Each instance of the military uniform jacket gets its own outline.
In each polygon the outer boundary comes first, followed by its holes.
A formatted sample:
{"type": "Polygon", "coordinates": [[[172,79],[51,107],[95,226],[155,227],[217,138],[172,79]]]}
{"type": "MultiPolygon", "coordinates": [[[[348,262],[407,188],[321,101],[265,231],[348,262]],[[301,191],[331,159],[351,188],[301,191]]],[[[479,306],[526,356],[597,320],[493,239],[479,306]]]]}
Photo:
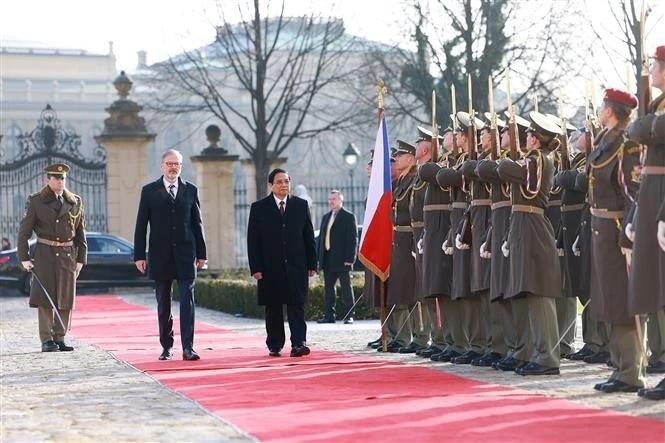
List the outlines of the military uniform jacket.
{"type": "Polygon", "coordinates": [[[510,258],[503,255],[501,248],[508,235],[511,211],[510,192],[510,186],[499,177],[497,170],[498,163],[494,160],[486,159],[478,162],[476,173],[482,180],[491,184],[491,198],[492,202],[491,219],[491,226],[485,239],[486,251],[491,252],[490,265],[491,272],[490,279],[490,297],[492,301],[503,298],[508,286],[510,278],[510,258]]]}
{"type": "Polygon", "coordinates": [[[423,217],[424,221],[423,250],[423,292],[425,297],[434,296],[450,296],[452,287],[453,267],[453,258],[443,252],[442,245],[446,238],[450,229],[451,196],[450,189],[441,188],[436,181],[436,175],[442,167],[436,163],[430,162],[423,165],[419,170],[419,177],[427,183],[425,196],[423,217]]]}
{"type": "MultiPolygon", "coordinates": [[[[472,292],[477,292],[489,290],[490,286],[490,280],[491,262],[479,256],[480,247],[485,240],[491,219],[491,197],[490,199],[491,188],[490,184],[480,179],[475,171],[478,161],[476,160],[467,160],[461,167],[462,173],[471,190],[471,203],[470,210],[472,238],[470,264],[471,262],[470,277],[470,288],[472,292]]],[[[479,161],[489,156],[489,152],[486,151],[479,154],[479,161]]]]}
{"type": "Polygon", "coordinates": [[[592,243],[591,248],[591,303],[592,313],[597,319],[614,324],[632,324],[633,318],[628,312],[628,278],[625,257],[621,251],[621,245],[627,243],[623,228],[622,221],[628,210],[629,196],[635,189],[636,184],[631,178],[633,167],[639,163],[639,146],[626,140],[623,128],[614,128],[600,132],[596,141],[597,147],[589,156],[587,163],[589,170],[589,198],[591,214],[592,243]]]}
{"type": "Polygon", "coordinates": [[[523,294],[550,297],[561,297],[561,288],[560,265],[555,246],[553,228],[544,215],[553,181],[554,166],[547,154],[538,150],[532,150],[525,155],[524,166],[509,159],[501,159],[498,166],[498,174],[502,179],[511,183],[511,200],[513,206],[508,238],[510,265],[510,281],[504,298],[508,298],[523,294]],[[516,205],[528,208],[534,208],[532,212],[517,211],[516,205]]]}
{"type": "Polygon", "coordinates": [[[460,167],[467,157],[467,153],[459,155],[455,166],[446,168],[442,168],[438,172],[436,177],[438,185],[444,188],[450,188],[453,208],[450,215],[451,225],[448,235],[445,241],[449,247],[453,247],[453,273],[451,298],[456,299],[471,296],[470,279],[470,264],[471,254],[470,249],[466,249],[462,250],[455,247],[455,236],[459,226],[463,224],[465,213],[468,208],[468,197],[467,190],[464,184],[463,176],[460,167]]]}
{"type": "MultiPolygon", "coordinates": [[[[28,241],[34,231],[38,238],[60,242],[73,242],[73,246],[53,246],[37,243],[34,252],[34,272],[45,286],[57,308],[64,310],[73,309],[76,289],[76,262],[85,264],[87,260],[87,244],[85,236],[85,218],[83,204],[80,197],[66,190],[63,193],[63,205],[59,203],[53,191],[47,185],[39,192],[29,196],[26,205],[25,214],[20,225],[18,237],[18,256],[20,261],[29,261],[28,241]]],[[[33,307],[52,307],[41,288],[36,282],[31,285],[29,304],[33,307]]]]}
{"type": "Polygon", "coordinates": [[[421,300],[426,297],[423,290],[423,256],[418,250],[417,244],[422,239],[424,232],[424,218],[423,211],[427,182],[421,179],[418,173],[420,165],[416,168],[416,175],[411,189],[409,205],[409,212],[411,219],[411,226],[413,230],[413,250],[412,252],[415,257],[415,270],[416,274],[415,289],[415,293],[418,300],[421,300]]]}
{"type": "Polygon", "coordinates": [[[634,251],[629,286],[630,295],[629,302],[629,313],[636,314],[654,312],[665,307],[665,252],[659,246],[656,238],[657,226],[657,213],[665,198],[665,94],[661,94],[649,107],[649,114],[635,121],[628,129],[628,136],[632,140],[647,146],[643,172],[641,176],[639,193],[635,218],[632,222],[635,233],[634,251]]]}

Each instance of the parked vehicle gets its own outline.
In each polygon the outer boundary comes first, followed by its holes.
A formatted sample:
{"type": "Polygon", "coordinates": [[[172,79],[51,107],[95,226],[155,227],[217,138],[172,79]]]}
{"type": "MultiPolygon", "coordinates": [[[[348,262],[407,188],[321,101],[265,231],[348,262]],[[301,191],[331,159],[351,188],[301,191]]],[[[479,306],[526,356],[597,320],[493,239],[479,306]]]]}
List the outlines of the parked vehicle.
{"type": "MultiPolygon", "coordinates": [[[[154,283],[136,269],[133,258],[134,248],[132,243],[125,239],[111,234],[92,232],[87,232],[88,251],[87,264],[83,268],[77,280],[77,288],[99,288],[129,286],[150,286],[154,283]]],[[[0,252],[0,288],[15,288],[26,294],[29,292],[31,274],[24,271],[18,259],[17,248],[0,252]]],[[[32,256],[36,242],[33,238],[29,243],[32,256]]]]}

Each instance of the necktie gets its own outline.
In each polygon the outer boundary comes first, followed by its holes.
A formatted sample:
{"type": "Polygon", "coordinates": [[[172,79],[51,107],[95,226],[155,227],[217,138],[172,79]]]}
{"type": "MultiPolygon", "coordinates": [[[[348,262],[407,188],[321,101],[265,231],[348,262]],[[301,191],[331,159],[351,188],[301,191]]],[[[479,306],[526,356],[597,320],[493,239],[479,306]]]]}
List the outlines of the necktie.
{"type": "Polygon", "coordinates": [[[176,197],[174,191],[175,185],[171,184],[170,186],[169,184],[169,193],[173,200],[175,200],[176,197]]]}
{"type": "Polygon", "coordinates": [[[58,195],[57,198],[58,204],[59,202],[60,207],[62,207],[63,203],[63,197],[60,195],[58,195]]]}
{"type": "Polygon", "coordinates": [[[332,212],[327,226],[324,243],[325,248],[326,252],[330,250],[330,239],[331,229],[334,222],[336,216],[336,212],[332,212]]]}
{"type": "Polygon", "coordinates": [[[285,205],[284,201],[280,201],[279,204],[280,215],[281,214],[283,216],[285,212],[285,205]]]}

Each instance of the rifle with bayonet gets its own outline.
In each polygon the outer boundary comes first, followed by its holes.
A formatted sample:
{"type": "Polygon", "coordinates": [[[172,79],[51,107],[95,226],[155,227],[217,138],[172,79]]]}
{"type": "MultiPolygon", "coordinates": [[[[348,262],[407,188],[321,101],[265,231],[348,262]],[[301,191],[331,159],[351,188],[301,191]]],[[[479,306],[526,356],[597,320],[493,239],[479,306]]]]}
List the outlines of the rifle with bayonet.
{"type": "Polygon", "coordinates": [[[565,117],[563,113],[563,108],[561,99],[559,99],[559,114],[560,122],[562,130],[560,150],[561,158],[561,169],[566,170],[570,169],[570,164],[568,140],[567,127],[567,122],[565,117]]]}
{"type": "Polygon", "coordinates": [[[473,109],[472,94],[472,87],[471,76],[472,75],[468,74],[468,95],[469,117],[469,126],[467,130],[468,140],[468,149],[469,157],[472,161],[477,159],[477,134],[475,122],[475,113],[473,109]]]}
{"type": "Polygon", "coordinates": [[[432,135],[431,148],[432,146],[431,161],[434,162],[438,162],[439,147],[438,144],[438,127],[436,119],[436,94],[435,90],[432,90],[432,135]]]}
{"type": "Polygon", "coordinates": [[[457,118],[456,113],[457,115],[456,104],[456,95],[455,86],[453,83],[451,86],[452,116],[451,115],[452,122],[453,138],[452,149],[453,157],[456,158],[459,152],[459,148],[457,142],[456,133],[458,130],[457,118]]]}
{"type": "Polygon", "coordinates": [[[512,102],[510,83],[510,77],[509,72],[507,72],[506,79],[506,83],[508,106],[508,114],[509,116],[508,121],[509,141],[510,139],[509,148],[509,156],[512,160],[516,161],[519,157],[519,135],[512,102]]]}
{"type": "Polygon", "coordinates": [[[490,118],[490,126],[491,148],[491,160],[498,160],[500,157],[500,149],[499,134],[498,129],[497,118],[494,107],[493,86],[493,81],[491,76],[488,76],[488,95],[490,118]]]}
{"type": "Polygon", "coordinates": [[[642,3],[641,16],[639,25],[640,33],[640,49],[641,67],[639,95],[638,113],[639,117],[645,116],[648,112],[648,107],[651,101],[651,88],[648,64],[648,58],[646,54],[645,47],[644,30],[646,15],[645,17],[644,3],[642,3]]]}

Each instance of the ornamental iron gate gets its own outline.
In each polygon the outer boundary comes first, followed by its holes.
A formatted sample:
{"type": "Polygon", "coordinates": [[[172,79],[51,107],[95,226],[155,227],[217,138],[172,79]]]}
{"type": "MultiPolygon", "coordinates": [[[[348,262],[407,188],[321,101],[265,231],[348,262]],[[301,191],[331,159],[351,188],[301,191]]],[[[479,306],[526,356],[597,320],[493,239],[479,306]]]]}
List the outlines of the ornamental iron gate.
{"type": "Polygon", "coordinates": [[[45,185],[45,177],[44,168],[51,163],[60,162],[70,165],[71,169],[67,176],[67,189],[82,197],[86,218],[86,230],[106,232],[106,153],[103,147],[97,145],[91,158],[86,158],[79,150],[81,143],[80,136],[72,131],[63,128],[55,110],[48,103],[40,116],[35,129],[17,137],[19,152],[15,157],[5,162],[0,162],[0,236],[8,238],[15,245],[20,223],[23,216],[26,202],[29,195],[42,189],[45,185]]]}

